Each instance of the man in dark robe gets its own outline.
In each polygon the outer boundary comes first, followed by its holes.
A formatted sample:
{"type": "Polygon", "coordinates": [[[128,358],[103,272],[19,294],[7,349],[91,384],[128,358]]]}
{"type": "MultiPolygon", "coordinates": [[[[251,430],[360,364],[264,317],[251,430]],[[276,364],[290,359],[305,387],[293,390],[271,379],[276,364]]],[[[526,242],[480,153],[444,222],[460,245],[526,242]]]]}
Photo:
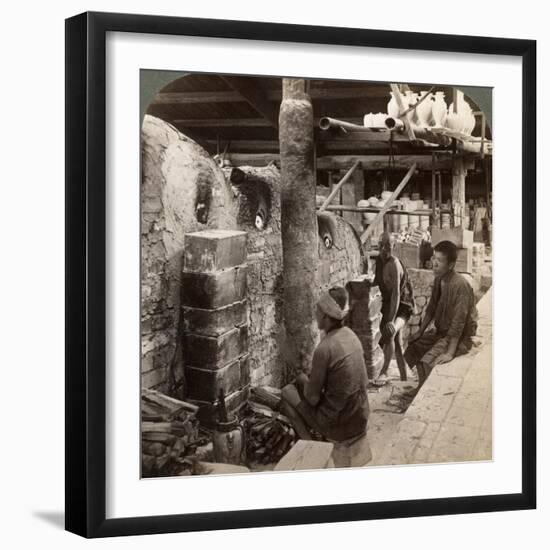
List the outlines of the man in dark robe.
{"type": "Polygon", "coordinates": [[[311,370],[309,376],[302,374],[298,376],[294,384],[289,384],[283,388],[281,411],[290,418],[300,438],[312,440],[311,429],[327,439],[338,442],[363,437],[366,433],[369,408],[367,390],[367,376],[362,346],[358,338],[351,329],[342,324],[347,312],[347,291],[341,287],[336,287],[325,293],[319,299],[316,310],[316,318],[319,329],[325,333],[313,354],[311,370]]]}
{"type": "Polygon", "coordinates": [[[420,388],[433,368],[437,365],[449,362],[456,356],[468,353],[473,345],[472,338],[476,333],[478,316],[472,287],[465,278],[454,270],[457,257],[457,248],[451,241],[442,241],[434,247],[433,268],[435,276],[431,297],[419,330],[413,335],[405,352],[405,359],[411,368],[417,367],[420,388]],[[433,320],[434,330],[425,331],[433,320]]]}

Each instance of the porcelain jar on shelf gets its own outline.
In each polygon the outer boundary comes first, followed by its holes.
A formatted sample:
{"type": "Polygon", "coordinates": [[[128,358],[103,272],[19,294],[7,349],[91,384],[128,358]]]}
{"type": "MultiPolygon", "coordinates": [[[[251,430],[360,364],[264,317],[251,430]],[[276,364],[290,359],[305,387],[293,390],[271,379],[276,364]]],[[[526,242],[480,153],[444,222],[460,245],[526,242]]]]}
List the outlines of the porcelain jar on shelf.
{"type": "Polygon", "coordinates": [[[400,111],[399,106],[399,105],[395,96],[394,92],[390,92],[391,98],[387,106],[387,112],[390,117],[398,119],[400,111]]]}
{"type": "Polygon", "coordinates": [[[426,127],[430,126],[432,123],[433,94],[429,93],[426,91],[420,91],[420,99],[427,95],[427,97],[420,103],[416,109],[417,118],[420,125],[426,127]]]}
{"type": "Polygon", "coordinates": [[[377,128],[384,128],[385,126],[385,121],[387,117],[388,116],[384,113],[379,112],[373,115],[373,126],[377,128]]]}
{"type": "Polygon", "coordinates": [[[454,103],[450,104],[448,118],[452,114],[457,116],[453,116],[451,123],[454,127],[449,126],[449,122],[447,122],[447,126],[453,130],[464,133],[468,133],[467,129],[470,129],[470,134],[475,125],[475,118],[473,115],[471,107],[464,98],[464,93],[458,89],[456,94],[457,100],[456,113],[454,113],[454,103]],[[473,118],[473,124],[471,123],[473,118]]]}
{"type": "Polygon", "coordinates": [[[445,125],[447,114],[447,106],[444,98],[445,96],[444,92],[440,91],[436,92],[432,107],[432,115],[435,128],[436,127],[442,127],[445,125]]]}
{"type": "Polygon", "coordinates": [[[374,122],[374,117],[373,113],[369,113],[364,115],[363,124],[366,127],[372,127],[374,122]]]}
{"type": "Polygon", "coordinates": [[[470,108],[470,111],[465,115],[464,119],[464,123],[463,132],[468,135],[471,135],[475,127],[476,121],[475,117],[472,110],[470,108]]]}
{"type": "Polygon", "coordinates": [[[445,126],[451,130],[457,132],[462,132],[463,124],[462,119],[458,112],[456,114],[450,107],[446,117],[445,126]]]}
{"type": "MultiPolygon", "coordinates": [[[[417,94],[416,94],[409,90],[405,91],[405,97],[404,106],[406,111],[410,106],[415,104],[417,100],[417,94]]],[[[411,124],[417,124],[417,119],[415,110],[411,110],[405,115],[411,124]]]]}

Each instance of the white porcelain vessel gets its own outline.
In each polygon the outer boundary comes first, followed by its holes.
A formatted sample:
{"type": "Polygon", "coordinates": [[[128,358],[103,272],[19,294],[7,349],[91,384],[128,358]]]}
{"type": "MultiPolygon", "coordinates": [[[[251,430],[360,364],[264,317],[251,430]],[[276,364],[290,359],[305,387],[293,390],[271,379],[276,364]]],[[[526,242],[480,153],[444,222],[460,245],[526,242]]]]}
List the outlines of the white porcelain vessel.
{"type": "Polygon", "coordinates": [[[433,95],[427,91],[421,91],[419,100],[424,97],[427,93],[427,96],[418,106],[416,110],[418,121],[421,126],[427,127],[432,124],[432,110],[434,102],[433,101],[433,95]]]}
{"type": "Polygon", "coordinates": [[[369,114],[364,115],[364,118],[363,123],[365,127],[372,127],[373,125],[373,119],[374,115],[371,113],[367,113],[369,114]]]}
{"type": "MultiPolygon", "coordinates": [[[[416,98],[417,94],[415,94],[409,90],[405,92],[405,110],[416,103],[416,98]]],[[[417,122],[415,110],[410,110],[406,116],[409,122],[413,124],[417,122]]]]}
{"type": "Polygon", "coordinates": [[[453,116],[452,124],[456,127],[451,128],[447,122],[447,126],[456,131],[468,134],[472,131],[475,125],[475,118],[473,115],[471,107],[464,98],[464,93],[457,89],[457,102],[456,113],[454,113],[454,103],[451,103],[449,110],[449,114],[451,113],[456,114],[456,121],[453,116]],[[472,122],[472,117],[473,119],[473,125],[472,122]]]}
{"type": "Polygon", "coordinates": [[[373,126],[381,128],[385,127],[385,120],[387,117],[385,113],[380,112],[374,115],[374,122],[373,126]]]}
{"type": "Polygon", "coordinates": [[[447,115],[447,106],[445,100],[445,96],[444,92],[440,91],[436,92],[432,107],[432,112],[433,122],[435,127],[443,127],[445,123],[447,115]]]}
{"type": "Polygon", "coordinates": [[[400,111],[398,103],[394,93],[390,92],[391,99],[388,103],[387,108],[387,112],[390,117],[394,118],[398,118],[399,113],[400,111]]]}
{"type": "Polygon", "coordinates": [[[461,119],[460,115],[449,108],[446,118],[445,126],[451,130],[457,132],[461,132],[463,127],[462,119],[461,119]]]}
{"type": "Polygon", "coordinates": [[[463,132],[468,135],[471,135],[475,126],[476,122],[476,120],[472,110],[470,108],[470,110],[465,116],[463,132]]]}
{"type": "Polygon", "coordinates": [[[368,201],[371,207],[372,206],[376,206],[379,200],[376,196],[373,196],[369,197],[368,201]]]}

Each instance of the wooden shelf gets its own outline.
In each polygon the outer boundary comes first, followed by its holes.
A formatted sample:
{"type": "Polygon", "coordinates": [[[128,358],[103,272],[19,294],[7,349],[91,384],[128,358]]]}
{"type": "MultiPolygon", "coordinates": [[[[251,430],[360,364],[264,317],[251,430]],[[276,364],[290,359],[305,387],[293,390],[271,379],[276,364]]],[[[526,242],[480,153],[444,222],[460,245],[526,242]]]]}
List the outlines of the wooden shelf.
{"type": "MultiPolygon", "coordinates": [[[[344,205],[329,205],[324,210],[331,211],[367,212],[376,213],[380,212],[380,208],[368,207],[360,207],[344,205]]],[[[427,210],[421,210],[409,211],[394,209],[390,209],[384,214],[401,214],[417,216],[428,216],[433,215],[433,211],[431,209],[427,210]]],[[[441,213],[451,213],[451,210],[447,209],[443,209],[438,211],[441,213]]],[[[321,207],[317,207],[318,210],[321,207]]]]}

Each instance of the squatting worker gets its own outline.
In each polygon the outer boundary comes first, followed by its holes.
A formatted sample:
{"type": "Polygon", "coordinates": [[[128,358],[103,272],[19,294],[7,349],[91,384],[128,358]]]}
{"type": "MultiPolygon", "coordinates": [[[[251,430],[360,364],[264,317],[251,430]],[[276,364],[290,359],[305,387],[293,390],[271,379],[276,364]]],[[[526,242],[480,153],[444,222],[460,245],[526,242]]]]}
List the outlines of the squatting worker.
{"type": "Polygon", "coordinates": [[[347,312],[347,291],[341,287],[335,287],[322,295],[317,303],[316,314],[317,325],[324,335],[314,352],[309,377],[304,374],[299,375],[295,383],[285,386],[282,391],[282,412],[290,418],[300,438],[311,439],[310,429],[314,430],[330,441],[343,441],[362,436],[366,433],[369,408],[367,392],[367,377],[362,346],[358,338],[351,329],[342,325],[347,312]]]}
{"type": "Polygon", "coordinates": [[[379,343],[384,352],[384,362],[377,381],[385,381],[388,368],[395,353],[401,380],[407,380],[406,367],[401,344],[400,332],[410,318],[414,311],[413,289],[406,269],[401,260],[393,255],[395,239],[391,234],[384,232],[379,238],[379,255],[376,260],[375,275],[375,283],[380,289],[382,296],[382,312],[381,329],[382,337],[379,343]]]}
{"type": "Polygon", "coordinates": [[[457,248],[451,241],[442,241],[434,247],[433,268],[435,277],[431,297],[419,330],[409,341],[405,354],[405,358],[409,366],[418,370],[419,387],[423,384],[434,366],[449,362],[456,356],[468,353],[472,346],[472,338],[476,333],[478,316],[472,287],[465,278],[454,270],[457,257],[457,248]],[[425,332],[433,319],[435,329],[425,332]]]}

